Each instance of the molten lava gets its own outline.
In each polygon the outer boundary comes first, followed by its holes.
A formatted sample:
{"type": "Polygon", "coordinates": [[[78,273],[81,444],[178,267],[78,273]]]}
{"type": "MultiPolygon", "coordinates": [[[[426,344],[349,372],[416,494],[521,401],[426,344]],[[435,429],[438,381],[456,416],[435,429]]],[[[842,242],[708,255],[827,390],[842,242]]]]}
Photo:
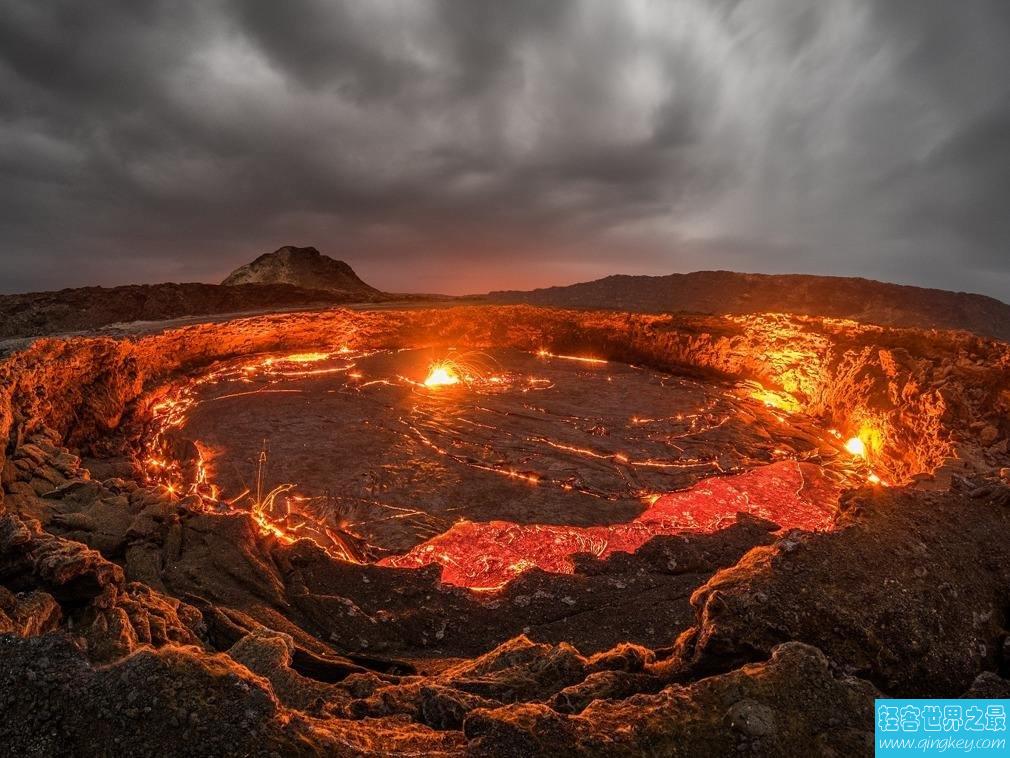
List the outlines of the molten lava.
{"type": "Polygon", "coordinates": [[[209,512],[246,511],[262,533],[286,543],[308,538],[339,559],[400,567],[441,564],[444,582],[479,590],[495,589],[531,567],[571,574],[575,552],[602,558],[616,552],[633,552],[657,535],[718,531],[744,512],[787,528],[824,529],[830,525],[841,486],[867,481],[865,464],[837,454],[843,447],[797,409],[791,396],[751,384],[722,388],[594,357],[548,353],[455,353],[428,364],[424,381],[418,381],[415,350],[356,351],[345,348],[225,363],[172,389],[151,406],[153,420],[145,451],[149,481],[209,512]],[[311,443],[343,462],[339,469],[298,464],[311,443]],[[258,446],[280,420],[285,431],[274,436],[279,458],[258,446]],[[195,429],[209,444],[189,440],[193,416],[223,424],[195,429]],[[467,393],[423,392],[465,383],[467,393]],[[247,465],[259,455],[254,484],[247,465]],[[277,420],[259,427],[265,409],[277,420]],[[629,414],[638,405],[651,415],[629,414]],[[327,478],[311,480],[322,469],[327,478]]]}
{"type": "Polygon", "coordinates": [[[429,370],[428,374],[423,383],[427,387],[433,387],[450,386],[459,384],[461,380],[459,376],[456,372],[455,367],[450,361],[441,361],[432,365],[429,370]]]}
{"type": "Polygon", "coordinates": [[[261,532],[289,544],[301,538],[311,539],[335,557],[358,563],[363,555],[348,536],[304,516],[294,506],[302,499],[296,494],[294,484],[282,483],[264,493],[262,486],[262,468],[266,460],[266,449],[261,453],[255,494],[247,489],[228,500],[220,500],[220,487],[211,481],[210,449],[199,442],[193,442],[189,459],[179,456],[174,433],[185,425],[190,414],[201,401],[196,394],[200,388],[226,382],[251,383],[254,377],[264,377],[268,383],[258,389],[216,396],[216,400],[255,394],[299,392],[272,387],[277,382],[300,378],[347,372],[356,364],[348,358],[350,351],[343,347],[335,352],[310,352],[260,358],[243,364],[227,364],[175,389],[151,407],[151,432],[146,442],[144,462],[149,483],[160,486],[172,497],[184,496],[190,499],[191,507],[213,512],[238,512],[237,504],[244,503],[250,516],[261,532]],[[333,366],[318,368],[307,366],[337,359],[345,361],[333,366]]]}
{"type": "Polygon", "coordinates": [[[845,450],[855,457],[861,458],[865,458],[867,454],[867,449],[865,443],[858,437],[851,437],[845,444],[845,450]]]}
{"type": "Polygon", "coordinates": [[[554,358],[591,364],[604,365],[608,363],[608,360],[593,357],[558,354],[553,353],[544,348],[537,351],[537,356],[541,358],[554,358]]]}
{"type": "Polygon", "coordinates": [[[573,555],[582,552],[602,559],[616,552],[634,552],[655,536],[688,533],[710,533],[731,525],[739,512],[793,528],[822,531],[831,525],[842,486],[828,477],[820,467],[806,463],[779,462],[735,476],[706,479],[691,489],[650,498],[650,506],[631,523],[592,527],[578,527],[496,521],[481,523],[459,522],[444,534],[412,549],[405,555],[383,559],[379,564],[404,568],[418,568],[434,563],[442,565],[442,582],[481,591],[497,590],[524,571],[535,567],[555,573],[574,573],[573,555]]]}

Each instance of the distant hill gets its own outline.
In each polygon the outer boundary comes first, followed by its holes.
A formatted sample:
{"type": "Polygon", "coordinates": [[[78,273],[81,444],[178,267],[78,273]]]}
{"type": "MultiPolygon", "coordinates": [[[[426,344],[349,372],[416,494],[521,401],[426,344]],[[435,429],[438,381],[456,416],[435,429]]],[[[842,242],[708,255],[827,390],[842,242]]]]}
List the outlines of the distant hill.
{"type": "Polygon", "coordinates": [[[262,255],[251,262],[236,269],[221,283],[225,286],[248,284],[287,284],[306,289],[348,293],[353,295],[370,296],[381,295],[380,291],[362,281],[347,263],[322,255],[315,247],[304,247],[284,246],[273,252],[262,255]]]}
{"type": "Polygon", "coordinates": [[[303,289],[286,284],[224,286],[198,283],[170,284],[132,285],[108,288],[89,287],[47,292],[0,296],[0,339],[5,339],[92,330],[109,324],[136,321],[155,321],[194,315],[209,315],[276,308],[321,306],[384,299],[381,293],[368,297],[341,292],[303,289]]]}
{"type": "Polygon", "coordinates": [[[773,312],[846,318],[868,323],[926,328],[958,329],[1010,341],[1010,305],[986,296],[885,283],[866,279],[804,275],[778,275],[748,274],[725,271],[700,271],[666,276],[640,276],[618,275],[583,283],[524,291],[499,291],[490,293],[486,299],[501,303],[520,303],[571,308],[587,308],[655,312],[681,311],[730,314],[773,312]]]}
{"type": "Polygon", "coordinates": [[[387,294],[363,282],[347,264],[323,255],[313,247],[285,246],[272,253],[265,254],[232,272],[221,285],[197,283],[138,285],[111,287],[90,287],[0,296],[0,340],[93,330],[112,324],[139,321],[158,321],[183,317],[354,303],[432,299],[419,296],[387,294]]]}

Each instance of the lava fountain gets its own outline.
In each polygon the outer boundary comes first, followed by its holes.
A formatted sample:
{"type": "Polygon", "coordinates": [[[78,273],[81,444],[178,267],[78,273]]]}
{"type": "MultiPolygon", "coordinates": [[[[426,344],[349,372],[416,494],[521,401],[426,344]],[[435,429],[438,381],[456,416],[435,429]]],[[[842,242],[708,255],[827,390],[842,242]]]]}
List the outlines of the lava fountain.
{"type": "Polygon", "coordinates": [[[441,361],[432,365],[423,383],[427,387],[435,387],[450,386],[459,384],[461,380],[452,363],[447,361],[441,361]]]}

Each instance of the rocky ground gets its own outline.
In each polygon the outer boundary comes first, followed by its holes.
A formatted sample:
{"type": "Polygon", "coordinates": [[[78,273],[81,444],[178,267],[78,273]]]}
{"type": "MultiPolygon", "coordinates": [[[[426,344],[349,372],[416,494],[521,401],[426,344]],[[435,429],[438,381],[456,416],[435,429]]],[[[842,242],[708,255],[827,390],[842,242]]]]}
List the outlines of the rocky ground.
{"type": "Polygon", "coordinates": [[[124,339],[41,340],[0,362],[0,432],[3,438],[0,532],[0,739],[14,755],[250,755],[870,755],[873,695],[1010,696],[1010,540],[1010,491],[1006,483],[1010,347],[964,334],[920,332],[801,317],[662,317],[547,311],[519,307],[406,311],[297,313],[193,326],[124,339]],[[804,411],[845,432],[871,424],[879,434],[873,462],[897,487],[864,486],[844,494],[831,532],[778,531],[778,525],[746,515],[714,534],[658,536],[633,554],[576,558],[573,575],[528,571],[496,594],[477,594],[438,582],[438,568],[403,569],[342,563],[308,540],[290,542],[260,530],[246,514],[211,512],[198,498],[181,498],[143,483],[129,455],[146,417],[149,390],[167,379],[237,355],[315,347],[322,341],[354,347],[450,345],[569,351],[574,346],[617,360],[712,377],[747,379],[788,394],[804,411]]]}
{"type": "Polygon", "coordinates": [[[390,295],[363,282],[347,263],[321,255],[316,248],[285,246],[236,269],[219,285],[199,283],[170,283],[108,287],[86,287],[49,292],[0,295],[0,355],[5,351],[4,341],[55,334],[84,334],[107,327],[129,327],[137,322],[156,322],[195,316],[273,312],[284,310],[316,308],[353,303],[425,302],[434,298],[416,295],[390,295]]]}
{"type": "Polygon", "coordinates": [[[861,322],[920,328],[961,329],[1005,340],[1010,339],[1010,305],[983,295],[924,288],[850,277],[750,274],[727,271],[699,271],[665,276],[641,276],[617,275],[589,282],[524,291],[503,291],[488,293],[487,300],[498,303],[517,303],[568,308],[599,308],[640,312],[683,312],[749,314],[772,312],[854,319],[861,322]]]}
{"type": "Polygon", "coordinates": [[[303,308],[363,301],[379,302],[386,296],[306,289],[287,284],[246,284],[230,286],[188,283],[183,284],[132,285],[117,287],[90,287],[59,291],[0,296],[0,340],[68,332],[88,332],[108,325],[140,321],[158,321],[197,314],[207,315],[293,308],[303,308]]]}

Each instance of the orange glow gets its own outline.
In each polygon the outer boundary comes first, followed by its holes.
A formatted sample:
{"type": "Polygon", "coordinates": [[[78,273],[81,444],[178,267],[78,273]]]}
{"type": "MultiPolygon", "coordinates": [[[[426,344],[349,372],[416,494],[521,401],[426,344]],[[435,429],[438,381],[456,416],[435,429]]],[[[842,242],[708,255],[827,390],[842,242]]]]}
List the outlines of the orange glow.
{"type": "Polygon", "coordinates": [[[423,383],[427,387],[435,387],[456,385],[460,382],[460,378],[456,372],[453,363],[446,361],[433,363],[430,368],[427,376],[423,383]]]}
{"type": "Polygon", "coordinates": [[[536,353],[539,358],[554,358],[572,361],[581,362],[592,364],[607,364],[608,360],[593,357],[583,356],[578,356],[559,354],[555,354],[541,347],[536,353]]]}
{"type": "MultiPolygon", "coordinates": [[[[161,486],[171,498],[186,496],[195,500],[192,506],[217,511],[247,512],[262,534],[290,544],[300,539],[310,539],[336,558],[353,562],[361,560],[348,541],[323,525],[311,522],[291,507],[301,499],[293,493],[295,485],[283,483],[266,492],[246,490],[235,497],[222,502],[220,488],[212,482],[212,450],[196,440],[196,457],[188,462],[173,458],[169,432],[185,425],[188,416],[198,403],[196,387],[238,377],[245,381],[259,374],[266,378],[308,377],[318,374],[348,371],[354,366],[353,362],[331,368],[300,368],[296,364],[312,364],[333,358],[335,354],[326,352],[308,352],[260,358],[243,365],[224,365],[193,381],[182,385],[150,407],[152,434],[145,447],[144,463],[149,484],[161,486]]],[[[250,392],[216,396],[216,400],[248,394],[292,391],[283,389],[257,389],[250,392]]],[[[349,355],[352,351],[341,349],[339,354],[349,355]]],[[[266,461],[264,449],[261,465],[266,461]]]]}
{"type": "Polygon", "coordinates": [[[330,357],[330,353],[318,352],[310,352],[306,353],[299,353],[286,356],[280,360],[291,363],[311,363],[325,360],[330,357]]]}
{"type": "MultiPolygon", "coordinates": [[[[466,521],[416,546],[403,555],[383,558],[378,565],[416,568],[433,562],[443,566],[442,581],[480,591],[492,591],[531,568],[572,573],[575,553],[588,553],[603,558],[616,552],[633,552],[657,534],[709,533],[730,525],[741,511],[786,526],[812,530],[829,528],[841,484],[823,475],[815,464],[780,460],[741,474],[703,479],[689,489],[671,492],[635,490],[647,507],[640,516],[627,523],[596,526],[466,521]]],[[[183,498],[212,512],[246,512],[261,534],[288,544],[308,538],[335,558],[358,563],[377,557],[348,520],[329,522],[312,507],[313,498],[299,494],[295,484],[267,482],[266,444],[261,455],[255,489],[222,501],[220,489],[214,483],[215,451],[196,442],[196,453],[181,460],[172,444],[172,430],[184,427],[188,416],[202,402],[238,396],[219,389],[214,396],[201,401],[198,387],[240,381],[246,395],[300,391],[275,386],[282,379],[337,371],[354,380],[365,379],[355,361],[370,353],[340,349],[339,353],[311,352],[248,359],[218,366],[206,374],[176,387],[150,407],[152,430],[142,457],[149,483],[161,485],[170,496],[183,498]]],[[[551,381],[508,372],[486,354],[448,350],[427,366],[423,381],[418,381],[425,364],[413,364],[409,375],[354,382],[354,390],[376,384],[405,386],[424,399],[424,387],[432,391],[430,405],[455,407],[462,389],[437,396],[438,389],[463,384],[469,396],[551,386],[551,381]]],[[[559,478],[551,471],[542,474],[501,461],[487,462],[466,457],[407,419],[402,421],[415,439],[456,463],[537,487],[595,494],[575,477],[559,478]]],[[[526,443],[558,449],[587,460],[617,462],[631,481],[639,474],[635,469],[709,469],[722,473],[719,462],[682,456],[652,459],[635,451],[615,452],[601,443],[596,448],[530,435],[526,443]]],[[[860,459],[880,458],[883,425],[874,418],[861,415],[838,420],[845,433],[829,430],[850,455],[860,459]]],[[[634,414],[628,422],[635,426],[687,419],[691,429],[678,436],[695,435],[724,426],[732,416],[699,407],[695,412],[650,418],[634,414]]],[[[793,395],[751,382],[737,386],[738,393],[779,411],[766,413],[780,420],[801,407],[793,395]]],[[[845,483],[887,486],[869,467],[845,461],[845,483]]],[[[609,361],[589,356],[555,354],[541,348],[538,357],[601,365],[609,361]]],[[[789,458],[789,449],[775,449],[774,458],[789,458]]],[[[577,370],[582,378],[596,371],[577,370]]]]}
{"type": "Polygon", "coordinates": [[[865,443],[858,437],[851,437],[845,444],[845,450],[855,457],[866,458],[867,450],[865,443]]]}
{"type": "Polygon", "coordinates": [[[451,357],[439,359],[430,364],[427,375],[422,385],[431,388],[449,386],[459,384],[502,385],[508,383],[506,377],[496,373],[493,359],[481,353],[475,352],[458,353],[451,350],[451,357]]]}
{"type": "Polygon", "coordinates": [[[656,535],[711,533],[732,524],[741,511],[790,527],[817,531],[830,528],[840,487],[812,464],[780,461],[739,475],[706,479],[687,490],[663,494],[647,494],[642,497],[648,508],[631,522],[606,526],[570,526],[547,524],[523,524],[501,521],[479,522],[459,521],[447,531],[401,555],[381,559],[379,565],[416,569],[433,563],[440,564],[442,582],[481,592],[494,592],[531,567],[570,575],[575,569],[573,555],[586,552],[602,559],[616,552],[633,553],[656,535]]]}
{"type": "Polygon", "coordinates": [[[867,478],[868,483],[875,485],[884,486],[890,486],[885,482],[875,473],[871,472],[867,478]]]}
{"type": "Polygon", "coordinates": [[[798,413],[801,409],[801,405],[792,396],[787,393],[774,391],[759,386],[749,392],[749,396],[769,408],[783,411],[787,413],[798,413]]]}

